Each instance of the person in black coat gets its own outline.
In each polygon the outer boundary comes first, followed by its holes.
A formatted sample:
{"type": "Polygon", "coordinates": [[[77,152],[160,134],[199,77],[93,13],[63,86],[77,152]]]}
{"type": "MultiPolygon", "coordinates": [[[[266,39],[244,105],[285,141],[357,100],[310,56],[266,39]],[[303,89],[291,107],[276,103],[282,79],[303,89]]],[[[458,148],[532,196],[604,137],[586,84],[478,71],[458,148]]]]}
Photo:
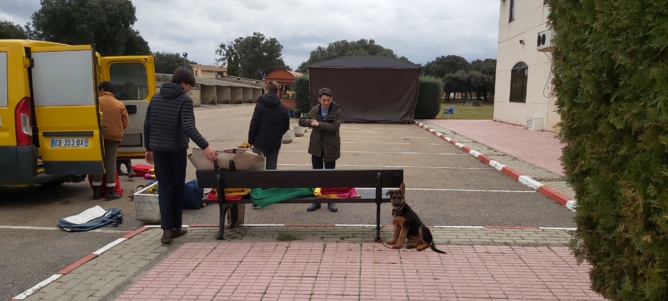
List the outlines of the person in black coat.
{"type": "Polygon", "coordinates": [[[182,227],[182,214],[187,162],[187,152],[190,139],[205,152],[208,160],[212,161],[216,159],[216,152],[199,132],[196,127],[192,100],[187,94],[197,82],[194,75],[188,70],[183,67],[178,67],[173,74],[171,83],[166,83],[161,86],[159,92],[153,96],[148,106],[144,126],[144,141],[146,150],[145,159],[149,164],[153,164],[158,185],[158,198],[161,218],[160,223],[164,233],[160,241],[164,244],[170,243],[172,239],[186,234],[187,230],[182,227]]]}
{"type": "Polygon", "coordinates": [[[269,170],[277,169],[277,163],[279,151],[281,147],[283,135],[289,130],[290,124],[288,113],[288,109],[282,104],[277,94],[280,88],[279,84],[273,80],[265,84],[264,89],[265,93],[258,98],[256,104],[250,124],[248,136],[248,142],[256,153],[263,154],[266,160],[266,169],[269,170]]]}

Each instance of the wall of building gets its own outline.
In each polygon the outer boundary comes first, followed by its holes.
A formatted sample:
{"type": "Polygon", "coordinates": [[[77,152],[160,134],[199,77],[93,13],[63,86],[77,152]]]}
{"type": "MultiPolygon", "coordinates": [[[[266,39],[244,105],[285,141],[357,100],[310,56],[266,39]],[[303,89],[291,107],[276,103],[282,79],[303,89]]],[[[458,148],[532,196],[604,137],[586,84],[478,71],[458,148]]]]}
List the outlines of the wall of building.
{"type": "Polygon", "coordinates": [[[543,5],[544,0],[515,0],[515,20],[509,23],[509,16],[510,0],[500,1],[499,31],[496,76],[494,110],[494,120],[525,126],[528,118],[538,118],[542,119],[541,129],[556,132],[560,118],[555,109],[556,97],[552,94],[551,52],[538,52],[537,47],[537,39],[538,33],[547,29],[547,17],[549,13],[549,7],[543,5]],[[511,71],[514,65],[519,62],[525,62],[528,67],[528,77],[526,103],[509,102],[510,90],[511,71]]]}

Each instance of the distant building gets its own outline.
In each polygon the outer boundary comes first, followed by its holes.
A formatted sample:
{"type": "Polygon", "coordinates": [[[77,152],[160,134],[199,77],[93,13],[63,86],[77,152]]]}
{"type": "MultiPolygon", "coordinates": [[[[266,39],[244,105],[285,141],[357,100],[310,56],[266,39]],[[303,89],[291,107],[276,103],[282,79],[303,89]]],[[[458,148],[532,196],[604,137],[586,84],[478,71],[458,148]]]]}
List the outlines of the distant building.
{"type": "Polygon", "coordinates": [[[494,108],[494,120],[525,126],[530,129],[537,130],[558,131],[557,124],[560,120],[555,103],[557,99],[553,92],[552,79],[552,50],[551,37],[555,34],[548,28],[547,20],[550,10],[545,0],[506,0],[500,2],[499,26],[494,108]]]}
{"type": "Polygon", "coordinates": [[[281,99],[294,99],[294,84],[295,78],[302,76],[304,74],[297,72],[288,70],[278,69],[269,72],[264,78],[264,82],[275,81],[281,86],[278,94],[281,99]]]}
{"type": "Polygon", "coordinates": [[[195,77],[214,79],[222,77],[227,76],[227,68],[219,66],[202,65],[196,64],[191,64],[195,77]]]}

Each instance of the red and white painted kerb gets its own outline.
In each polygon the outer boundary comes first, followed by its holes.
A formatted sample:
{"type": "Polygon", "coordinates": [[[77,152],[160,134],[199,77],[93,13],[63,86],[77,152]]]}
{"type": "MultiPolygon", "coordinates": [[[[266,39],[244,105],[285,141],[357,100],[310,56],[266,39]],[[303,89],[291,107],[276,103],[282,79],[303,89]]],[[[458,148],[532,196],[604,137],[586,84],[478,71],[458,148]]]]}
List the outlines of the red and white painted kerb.
{"type": "Polygon", "coordinates": [[[517,171],[497,161],[491,159],[478,151],[474,150],[463,144],[419,122],[415,121],[415,124],[428,131],[432,134],[454,145],[477,158],[482,162],[509,176],[522,184],[535,190],[563,206],[575,212],[576,201],[568,196],[529,177],[521,174],[517,171]]]}
{"type": "Polygon", "coordinates": [[[138,234],[148,229],[148,227],[143,227],[131,232],[120,238],[110,243],[88,255],[87,255],[66,267],[50,277],[42,281],[36,285],[9,300],[23,300],[36,293],[43,288],[86,263],[96,258],[105,252],[138,234]]]}

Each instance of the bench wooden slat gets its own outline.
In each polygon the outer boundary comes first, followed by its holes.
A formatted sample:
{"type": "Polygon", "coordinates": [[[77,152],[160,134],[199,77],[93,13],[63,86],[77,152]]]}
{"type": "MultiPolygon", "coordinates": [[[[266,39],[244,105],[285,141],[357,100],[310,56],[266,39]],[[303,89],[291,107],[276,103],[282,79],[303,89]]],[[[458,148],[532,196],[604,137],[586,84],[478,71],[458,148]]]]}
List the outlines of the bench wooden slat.
{"type": "Polygon", "coordinates": [[[382,187],[399,187],[403,179],[403,170],[399,169],[353,170],[337,169],[339,170],[276,170],[254,171],[228,171],[224,170],[218,171],[197,171],[196,174],[199,188],[215,188],[218,184],[217,176],[220,175],[224,187],[235,188],[290,188],[313,187],[376,187],[377,183],[376,176],[379,171],[381,176],[380,183],[382,187]],[[327,186],[322,186],[326,183],[327,186]]]}

